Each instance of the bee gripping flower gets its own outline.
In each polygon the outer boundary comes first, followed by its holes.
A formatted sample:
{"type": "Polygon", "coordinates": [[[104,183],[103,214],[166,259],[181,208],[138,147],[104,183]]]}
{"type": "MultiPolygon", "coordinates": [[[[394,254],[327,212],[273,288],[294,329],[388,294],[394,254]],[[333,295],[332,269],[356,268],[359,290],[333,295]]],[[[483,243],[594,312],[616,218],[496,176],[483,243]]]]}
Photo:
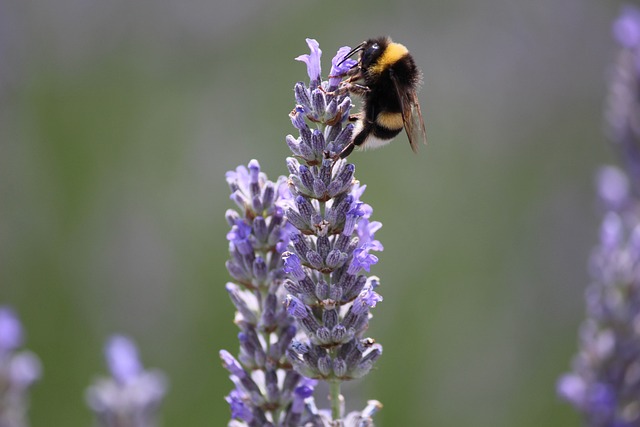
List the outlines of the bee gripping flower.
{"type": "Polygon", "coordinates": [[[288,117],[299,136],[287,135],[284,139],[293,156],[285,159],[289,175],[271,183],[255,160],[226,174],[233,201],[239,209],[227,211],[229,257],[226,266],[233,280],[225,286],[237,310],[235,322],[240,329],[238,336],[240,351],[236,357],[226,350],[219,351],[222,362],[235,386],[226,398],[231,410],[231,426],[332,426],[359,427],[374,426],[371,417],[382,405],[372,400],[363,411],[344,414],[344,405],[339,393],[339,382],[360,377],[369,372],[382,352],[382,347],[371,339],[362,337],[371,316],[369,311],[383,298],[374,290],[379,280],[363,275],[379,260],[371,252],[383,249],[374,234],[382,224],[368,221],[373,209],[360,200],[365,189],[354,178],[355,166],[343,159],[335,160],[351,140],[354,125],[347,122],[352,104],[346,92],[334,90],[357,61],[343,58],[352,49],[342,47],[332,60],[329,81],[323,81],[321,74],[321,51],[316,40],[306,39],[310,52],[295,59],[306,63],[309,85],[299,82],[294,85],[295,105],[288,117]],[[332,411],[318,410],[312,397],[318,379],[329,380],[332,388],[338,385],[338,393],[332,392],[332,411]]]}
{"type": "Polygon", "coordinates": [[[331,62],[332,65],[329,77],[329,90],[335,90],[338,86],[341,81],[343,76],[352,68],[357,64],[357,61],[353,59],[345,59],[345,56],[351,51],[351,47],[345,46],[339,49],[334,57],[331,62]]]}
{"type": "MultiPolygon", "coordinates": [[[[282,254],[284,271],[289,276],[284,288],[289,292],[283,304],[300,329],[287,351],[290,363],[301,375],[327,381],[334,387],[343,381],[362,377],[368,373],[382,352],[382,346],[362,336],[371,317],[370,312],[383,298],[373,289],[380,283],[377,278],[367,278],[362,272],[369,272],[379,258],[371,252],[382,250],[382,246],[374,237],[381,224],[370,220],[372,208],[361,200],[365,188],[355,180],[355,166],[343,159],[335,160],[343,148],[350,142],[354,126],[347,122],[351,102],[348,96],[335,90],[342,79],[355,64],[355,60],[343,58],[351,49],[343,46],[333,58],[329,81],[320,81],[320,49],[316,42],[307,40],[312,53],[297,58],[306,62],[311,83],[308,87],[298,82],[294,88],[296,105],[292,112],[292,123],[300,136],[286,136],[286,142],[293,156],[287,159],[289,174],[288,183],[293,199],[286,212],[287,217],[295,230],[290,236],[288,250],[282,254]]],[[[331,421],[337,422],[337,414],[344,423],[352,414],[343,415],[343,406],[333,396],[331,421]]],[[[373,425],[370,416],[376,411],[368,407],[369,417],[358,412],[361,422],[347,425],[373,425]]],[[[330,425],[321,410],[316,412],[319,425],[330,425]]]]}

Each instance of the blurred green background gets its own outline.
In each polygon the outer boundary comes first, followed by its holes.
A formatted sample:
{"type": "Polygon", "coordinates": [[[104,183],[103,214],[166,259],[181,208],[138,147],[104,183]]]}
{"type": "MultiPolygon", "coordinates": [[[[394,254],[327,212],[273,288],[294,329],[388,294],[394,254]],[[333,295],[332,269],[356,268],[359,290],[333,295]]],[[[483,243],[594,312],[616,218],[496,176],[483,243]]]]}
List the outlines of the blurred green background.
{"type": "Polygon", "coordinates": [[[222,348],[237,352],[233,309],[225,291],[227,252],[225,210],[232,207],[223,173],[256,157],[272,179],[286,172],[284,136],[294,132],[287,115],[293,106],[293,83],[307,79],[305,67],[292,59],[308,51],[304,37],[317,38],[323,50],[324,75],[337,48],[385,33],[408,46],[425,75],[420,97],[430,145],[414,157],[404,135],[384,150],[352,154],[358,179],[369,186],[364,198],[384,226],[377,235],[386,248],[372,272],[381,278],[384,302],[375,309],[369,332],[385,349],[374,373],[346,387],[348,409],[358,409],[371,397],[385,404],[376,421],[379,426],[578,426],[576,413],[555,397],[555,379],[569,367],[583,313],[583,290],[589,280],[586,265],[600,219],[592,182],[597,167],[614,159],[603,137],[602,111],[608,69],[615,55],[609,29],[621,3],[596,0],[376,1],[227,1],[185,0],[178,2],[110,0],[0,1],[0,303],[14,305],[27,329],[27,346],[43,359],[44,379],[32,390],[32,426],[86,427],[93,422],[82,395],[93,377],[105,373],[102,344],[113,331],[129,334],[138,342],[145,365],[166,371],[172,384],[163,409],[164,426],[224,426],[230,414],[223,398],[232,387],[216,353],[222,348]]]}

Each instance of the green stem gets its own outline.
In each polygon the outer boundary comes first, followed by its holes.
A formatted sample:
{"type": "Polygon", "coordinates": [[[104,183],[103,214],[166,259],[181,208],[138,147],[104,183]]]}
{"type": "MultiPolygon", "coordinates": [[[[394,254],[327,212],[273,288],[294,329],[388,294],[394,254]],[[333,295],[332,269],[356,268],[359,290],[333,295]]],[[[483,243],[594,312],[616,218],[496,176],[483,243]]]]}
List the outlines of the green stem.
{"type": "Polygon", "coordinates": [[[342,397],[340,393],[341,381],[339,380],[333,380],[329,381],[331,406],[332,416],[333,421],[340,420],[341,416],[342,397]]]}

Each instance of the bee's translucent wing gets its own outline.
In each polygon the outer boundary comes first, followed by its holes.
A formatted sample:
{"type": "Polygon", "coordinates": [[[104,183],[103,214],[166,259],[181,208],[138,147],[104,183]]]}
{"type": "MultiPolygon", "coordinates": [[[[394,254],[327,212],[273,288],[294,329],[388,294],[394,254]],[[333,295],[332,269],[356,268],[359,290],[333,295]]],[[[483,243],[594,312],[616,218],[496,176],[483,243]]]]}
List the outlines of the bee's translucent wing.
{"type": "Polygon", "coordinates": [[[402,99],[403,103],[403,115],[404,125],[411,147],[414,152],[417,152],[417,146],[420,141],[426,145],[427,140],[425,127],[417,97],[415,92],[412,91],[404,95],[406,96],[402,99]]]}
{"type": "Polygon", "coordinates": [[[419,103],[417,97],[416,92],[412,90],[406,91],[402,91],[393,73],[391,76],[401,105],[404,127],[408,137],[411,148],[416,154],[419,141],[426,145],[427,140],[425,127],[419,103]]]}

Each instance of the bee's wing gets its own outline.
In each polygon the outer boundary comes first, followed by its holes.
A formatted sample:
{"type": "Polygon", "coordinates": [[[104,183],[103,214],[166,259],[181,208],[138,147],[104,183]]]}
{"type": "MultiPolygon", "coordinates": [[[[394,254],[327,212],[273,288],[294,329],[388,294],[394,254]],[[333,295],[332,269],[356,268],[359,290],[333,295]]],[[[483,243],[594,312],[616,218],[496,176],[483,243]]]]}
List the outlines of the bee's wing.
{"type": "Polygon", "coordinates": [[[408,137],[411,148],[416,154],[419,141],[426,145],[427,140],[425,127],[416,93],[415,91],[411,90],[403,92],[400,88],[394,75],[392,73],[392,79],[401,105],[404,127],[408,137]]]}

